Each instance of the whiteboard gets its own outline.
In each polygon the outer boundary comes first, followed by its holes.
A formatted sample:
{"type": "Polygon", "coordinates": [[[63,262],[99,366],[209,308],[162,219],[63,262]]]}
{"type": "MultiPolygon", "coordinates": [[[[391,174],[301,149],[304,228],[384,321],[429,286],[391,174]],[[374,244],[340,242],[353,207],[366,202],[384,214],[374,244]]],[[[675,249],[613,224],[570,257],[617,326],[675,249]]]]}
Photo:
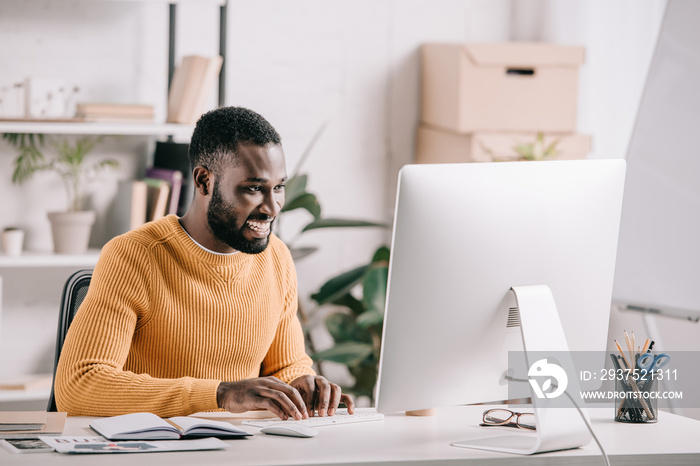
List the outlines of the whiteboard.
{"type": "Polygon", "coordinates": [[[700,26],[700,0],[669,0],[650,68],[627,154],[628,169],[625,189],[613,296],[615,301],[664,311],[675,310],[700,311],[700,26]]]}

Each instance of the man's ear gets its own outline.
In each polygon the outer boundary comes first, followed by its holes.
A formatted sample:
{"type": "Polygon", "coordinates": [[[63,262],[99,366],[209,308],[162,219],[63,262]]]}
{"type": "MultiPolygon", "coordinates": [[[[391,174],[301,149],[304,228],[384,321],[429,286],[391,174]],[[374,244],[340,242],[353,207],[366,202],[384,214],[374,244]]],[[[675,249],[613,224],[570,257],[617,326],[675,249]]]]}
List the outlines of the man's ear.
{"type": "Polygon", "coordinates": [[[213,189],[214,179],[213,174],[205,167],[201,166],[197,166],[193,171],[193,179],[195,186],[195,191],[203,196],[207,196],[211,193],[213,189]]]}

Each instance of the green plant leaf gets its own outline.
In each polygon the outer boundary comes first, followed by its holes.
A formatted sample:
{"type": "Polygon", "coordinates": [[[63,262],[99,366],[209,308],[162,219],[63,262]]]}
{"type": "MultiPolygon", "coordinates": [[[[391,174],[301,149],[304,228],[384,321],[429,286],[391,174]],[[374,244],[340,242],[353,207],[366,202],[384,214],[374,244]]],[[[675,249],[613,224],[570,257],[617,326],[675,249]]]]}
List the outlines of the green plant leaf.
{"type": "Polygon", "coordinates": [[[353,315],[358,316],[364,313],[366,310],[364,306],[361,301],[357,299],[348,292],[344,294],[338,298],[332,301],[332,303],[339,306],[343,306],[349,308],[353,315]]]}
{"type": "Polygon", "coordinates": [[[383,324],[384,314],[376,310],[369,310],[358,317],[356,322],[359,327],[366,328],[376,326],[380,326],[383,324]]]}
{"type": "Polygon", "coordinates": [[[329,349],[315,353],[311,356],[314,361],[330,361],[345,364],[352,364],[361,361],[374,352],[374,348],[372,344],[359,342],[342,342],[329,349]]]}
{"type": "Polygon", "coordinates": [[[350,374],[355,378],[355,385],[351,388],[353,392],[361,396],[367,396],[373,399],[374,389],[376,384],[378,373],[376,361],[368,362],[363,361],[362,363],[348,367],[350,374]]]}
{"type": "Polygon", "coordinates": [[[365,308],[369,311],[375,311],[383,315],[386,297],[388,274],[388,267],[382,266],[372,266],[363,279],[363,297],[362,301],[365,308]]]}
{"type": "Polygon", "coordinates": [[[389,224],[358,220],[327,218],[320,218],[305,226],[302,231],[303,232],[315,229],[326,228],[351,227],[372,227],[389,228],[389,224]]]}
{"type": "Polygon", "coordinates": [[[320,248],[317,247],[290,247],[290,252],[294,261],[299,260],[315,252],[320,248]]]}
{"type": "Polygon", "coordinates": [[[559,151],[557,150],[557,146],[560,141],[559,137],[557,139],[553,141],[550,145],[546,147],[545,152],[545,158],[554,158],[558,156],[559,155],[559,151]]]}
{"type": "Polygon", "coordinates": [[[310,297],[320,305],[332,302],[341,297],[345,294],[350,292],[353,287],[359,283],[370,266],[368,265],[363,265],[341,274],[327,281],[318,292],[310,297]]]}
{"type": "Polygon", "coordinates": [[[372,338],[367,330],[357,325],[353,316],[343,312],[337,312],[328,316],[325,321],[326,327],[333,338],[336,344],[351,341],[357,341],[372,344],[372,338]]]}
{"type": "Polygon", "coordinates": [[[284,212],[288,212],[297,209],[302,208],[306,210],[314,216],[314,218],[319,218],[321,214],[321,208],[319,203],[315,195],[310,193],[305,193],[290,202],[285,203],[285,204],[281,211],[284,212]]]}
{"type": "Polygon", "coordinates": [[[287,202],[291,202],[306,193],[306,188],[308,176],[304,174],[305,175],[300,175],[291,177],[286,183],[285,188],[285,197],[287,202]]]}
{"type": "Polygon", "coordinates": [[[382,263],[386,262],[388,264],[390,260],[390,249],[386,246],[382,246],[376,250],[371,261],[373,264],[378,263],[382,263]]]}
{"type": "Polygon", "coordinates": [[[97,163],[96,166],[97,169],[108,168],[115,169],[119,167],[119,163],[115,160],[109,159],[105,160],[103,160],[97,163]]]}
{"type": "Polygon", "coordinates": [[[28,179],[37,171],[48,169],[49,165],[45,163],[43,155],[36,146],[30,145],[19,147],[19,154],[14,161],[14,170],[12,178],[13,183],[20,183],[20,184],[28,179]]]}

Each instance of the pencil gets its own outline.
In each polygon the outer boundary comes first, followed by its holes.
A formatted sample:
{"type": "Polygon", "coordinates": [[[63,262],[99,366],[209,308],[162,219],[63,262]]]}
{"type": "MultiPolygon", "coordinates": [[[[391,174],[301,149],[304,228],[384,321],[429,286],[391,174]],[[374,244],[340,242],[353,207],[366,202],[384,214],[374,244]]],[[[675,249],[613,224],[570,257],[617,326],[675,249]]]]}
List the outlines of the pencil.
{"type": "Polygon", "coordinates": [[[641,351],[641,353],[645,353],[647,350],[651,340],[647,339],[641,351]]]}
{"type": "MultiPolygon", "coordinates": [[[[634,349],[636,348],[635,335],[633,330],[631,333],[631,344],[633,352],[634,354],[634,349]]],[[[633,358],[634,360],[634,357],[633,358]]]]}
{"type": "Polygon", "coordinates": [[[634,352],[633,348],[631,344],[630,338],[628,334],[625,329],[624,333],[627,347],[627,348],[629,352],[630,360],[634,360],[634,352]]]}
{"type": "Polygon", "coordinates": [[[617,340],[614,340],[616,346],[621,355],[622,355],[623,361],[626,364],[627,368],[630,368],[629,362],[627,360],[621,346],[620,345],[617,340]]]}

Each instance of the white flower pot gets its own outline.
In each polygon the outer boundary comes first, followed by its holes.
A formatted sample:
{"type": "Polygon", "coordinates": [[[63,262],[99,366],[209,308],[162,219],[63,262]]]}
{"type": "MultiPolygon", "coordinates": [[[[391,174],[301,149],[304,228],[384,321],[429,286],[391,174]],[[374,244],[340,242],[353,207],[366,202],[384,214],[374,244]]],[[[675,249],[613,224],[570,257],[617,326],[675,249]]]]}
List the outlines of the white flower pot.
{"type": "Polygon", "coordinates": [[[20,229],[9,229],[3,231],[0,238],[3,252],[8,256],[18,256],[22,254],[24,235],[24,231],[20,229]]]}
{"type": "Polygon", "coordinates": [[[54,252],[60,254],[84,254],[87,250],[92,226],[96,216],[94,211],[73,211],[69,212],[49,212],[48,217],[51,223],[54,246],[54,252]]]}

